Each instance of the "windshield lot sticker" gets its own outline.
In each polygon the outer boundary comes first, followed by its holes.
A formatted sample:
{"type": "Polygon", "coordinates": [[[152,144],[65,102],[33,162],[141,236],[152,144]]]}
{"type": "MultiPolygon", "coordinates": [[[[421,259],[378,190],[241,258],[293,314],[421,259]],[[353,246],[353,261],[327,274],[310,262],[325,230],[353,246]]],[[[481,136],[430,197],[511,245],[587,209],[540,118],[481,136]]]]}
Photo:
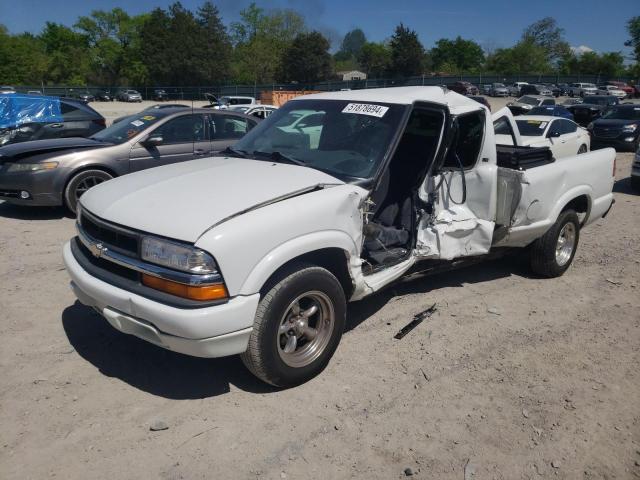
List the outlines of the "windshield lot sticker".
{"type": "Polygon", "coordinates": [[[540,129],[544,129],[546,127],[547,123],[548,122],[542,122],[539,127],[540,129]]]}
{"type": "Polygon", "coordinates": [[[142,119],[148,121],[154,120],[155,118],[154,116],[146,115],[148,116],[143,116],[142,119]]]}
{"type": "Polygon", "coordinates": [[[144,122],[139,120],[134,120],[136,121],[132,121],[131,124],[137,127],[141,126],[145,123],[144,122]]]}
{"type": "Polygon", "coordinates": [[[342,111],[342,113],[351,113],[356,114],[367,115],[376,117],[381,118],[385,115],[389,108],[384,106],[378,105],[369,104],[349,103],[342,111]]]}

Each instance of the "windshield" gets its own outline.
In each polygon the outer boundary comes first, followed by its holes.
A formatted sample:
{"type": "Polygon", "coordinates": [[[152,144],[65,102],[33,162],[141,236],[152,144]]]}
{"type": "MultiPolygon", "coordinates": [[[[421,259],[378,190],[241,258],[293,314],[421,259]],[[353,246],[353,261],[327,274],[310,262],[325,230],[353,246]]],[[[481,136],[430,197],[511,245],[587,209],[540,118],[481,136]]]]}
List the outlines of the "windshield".
{"type": "Polygon", "coordinates": [[[505,88],[505,85],[501,83],[494,83],[493,86],[495,88],[505,88]]]}
{"type": "Polygon", "coordinates": [[[553,116],[554,115],[556,111],[556,107],[552,106],[541,106],[539,107],[535,107],[530,110],[527,114],[528,115],[549,115],[553,116]]]}
{"type": "Polygon", "coordinates": [[[623,107],[612,107],[603,114],[601,118],[606,119],[634,120],[640,120],[640,107],[625,108],[623,107]]]}
{"type": "Polygon", "coordinates": [[[127,117],[121,121],[113,124],[109,127],[98,132],[90,137],[96,140],[109,143],[120,144],[132,138],[150,126],[154,124],[163,117],[143,112],[127,117]]]}
{"type": "Polygon", "coordinates": [[[535,120],[515,120],[519,131],[522,136],[539,136],[543,135],[547,126],[549,122],[541,120],[535,120]]]}
{"type": "Polygon", "coordinates": [[[534,106],[538,106],[539,102],[536,98],[528,96],[523,96],[516,100],[516,102],[521,103],[522,103],[534,106]]]}
{"type": "Polygon", "coordinates": [[[334,100],[298,100],[289,102],[277,110],[250,132],[234,146],[235,150],[255,158],[276,159],[285,156],[293,163],[302,163],[309,167],[319,169],[337,177],[368,178],[372,177],[391,144],[407,106],[381,103],[362,103],[334,100]]]}

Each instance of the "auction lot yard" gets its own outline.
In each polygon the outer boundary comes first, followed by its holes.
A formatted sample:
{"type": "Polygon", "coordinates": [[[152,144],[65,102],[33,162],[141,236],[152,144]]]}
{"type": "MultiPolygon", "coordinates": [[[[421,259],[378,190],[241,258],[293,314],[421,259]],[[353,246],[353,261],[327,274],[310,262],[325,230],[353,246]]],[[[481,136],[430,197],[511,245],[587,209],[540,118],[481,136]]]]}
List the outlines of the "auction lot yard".
{"type": "MultiPolygon", "coordinates": [[[[296,389],[280,390],[263,385],[246,371],[238,358],[196,359],[163,350],[114,330],[99,315],[75,301],[61,260],[61,247],[74,233],[74,220],[59,209],[26,209],[0,204],[0,479],[83,478],[239,479],[256,478],[281,479],[404,478],[409,467],[416,479],[640,479],[640,196],[629,187],[632,153],[617,154],[616,204],[608,216],[582,231],[574,264],[564,276],[552,280],[533,278],[521,254],[453,272],[409,280],[349,308],[347,330],[333,360],[320,376],[296,389]],[[393,339],[394,333],[435,302],[439,310],[400,341],[393,339]],[[158,420],[167,424],[168,430],[149,431],[158,420]]],[[[109,119],[135,111],[153,102],[91,104],[109,119]]],[[[491,99],[494,111],[508,101],[491,99]]]]}

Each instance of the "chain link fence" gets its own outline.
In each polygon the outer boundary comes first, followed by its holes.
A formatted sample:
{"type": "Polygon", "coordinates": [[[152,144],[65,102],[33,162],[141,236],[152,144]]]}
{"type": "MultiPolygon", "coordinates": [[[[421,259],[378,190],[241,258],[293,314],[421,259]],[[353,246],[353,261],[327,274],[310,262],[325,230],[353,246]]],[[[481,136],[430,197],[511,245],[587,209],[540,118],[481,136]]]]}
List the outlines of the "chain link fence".
{"type": "Polygon", "coordinates": [[[628,81],[628,79],[614,79],[599,75],[514,75],[510,76],[478,74],[474,75],[442,76],[431,76],[427,75],[395,79],[388,78],[344,81],[340,80],[319,82],[310,84],[288,83],[278,83],[245,85],[189,86],[50,86],[26,86],[16,87],[17,91],[24,93],[31,92],[37,92],[47,95],[72,97],[77,94],[87,92],[94,95],[106,91],[113,95],[122,90],[132,89],[138,91],[145,100],[154,100],[154,90],[161,89],[167,93],[168,98],[175,101],[184,100],[194,101],[199,100],[206,101],[206,93],[218,96],[233,95],[259,98],[262,91],[287,90],[301,90],[332,91],[348,89],[359,89],[406,86],[418,86],[449,85],[457,81],[467,81],[477,85],[499,82],[509,84],[518,81],[532,83],[564,83],[585,82],[598,84],[610,80],[628,81]]]}

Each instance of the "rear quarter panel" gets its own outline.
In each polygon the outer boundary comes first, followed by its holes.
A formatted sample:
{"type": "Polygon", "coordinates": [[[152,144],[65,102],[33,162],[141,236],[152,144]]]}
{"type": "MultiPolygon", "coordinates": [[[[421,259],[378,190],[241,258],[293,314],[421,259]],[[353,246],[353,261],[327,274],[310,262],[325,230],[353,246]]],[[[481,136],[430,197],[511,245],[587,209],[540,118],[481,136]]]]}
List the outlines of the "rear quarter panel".
{"type": "Polygon", "coordinates": [[[614,149],[608,148],[579,155],[563,158],[549,165],[533,168],[525,171],[522,198],[514,216],[513,225],[507,237],[497,244],[501,246],[525,246],[544,234],[555,221],[566,205],[574,199],[582,195],[587,195],[589,207],[584,220],[585,226],[602,217],[610,206],[613,199],[612,191],[614,182],[613,170],[616,153],[614,149]]]}

